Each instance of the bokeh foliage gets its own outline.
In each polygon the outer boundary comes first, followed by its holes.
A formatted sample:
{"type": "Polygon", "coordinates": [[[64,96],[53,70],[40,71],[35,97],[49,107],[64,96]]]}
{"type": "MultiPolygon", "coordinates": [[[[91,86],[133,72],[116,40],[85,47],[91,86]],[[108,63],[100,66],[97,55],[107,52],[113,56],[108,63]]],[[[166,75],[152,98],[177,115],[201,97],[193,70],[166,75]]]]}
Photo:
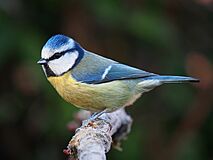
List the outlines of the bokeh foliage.
{"type": "Polygon", "coordinates": [[[127,140],[122,144],[123,153],[112,149],[108,155],[108,159],[148,159],[153,160],[166,159],[197,160],[212,159],[213,137],[212,93],[213,85],[213,29],[213,2],[209,0],[177,0],[173,1],[165,0],[113,0],[103,1],[99,0],[81,1],[74,0],[70,1],[62,0],[0,0],[0,7],[0,89],[0,151],[2,159],[66,159],[62,152],[72,135],[67,129],[68,122],[72,120],[73,114],[79,110],[63,101],[47,81],[40,67],[35,63],[39,59],[42,46],[49,37],[55,34],[60,33],[73,37],[83,46],[89,50],[133,66],[157,73],[195,76],[202,80],[198,85],[166,85],[158,88],[151,92],[146,94],[133,106],[127,109],[134,119],[132,131],[127,140]]]}

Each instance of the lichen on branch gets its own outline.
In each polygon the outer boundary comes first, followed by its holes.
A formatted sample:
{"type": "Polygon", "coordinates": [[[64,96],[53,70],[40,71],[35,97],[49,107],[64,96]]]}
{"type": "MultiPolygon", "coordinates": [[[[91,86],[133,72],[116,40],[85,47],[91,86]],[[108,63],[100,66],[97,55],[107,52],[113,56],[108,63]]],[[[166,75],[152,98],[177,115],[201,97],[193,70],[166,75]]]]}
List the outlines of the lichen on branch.
{"type": "MultiPolygon", "coordinates": [[[[121,140],[125,139],[130,131],[131,130],[132,120],[130,116],[126,113],[124,109],[120,109],[116,111],[111,113],[107,113],[103,114],[100,118],[94,121],[90,121],[89,119],[83,121],[81,127],[77,128],[75,134],[70,141],[65,151],[72,159],[87,160],[106,160],[106,153],[110,150],[112,143],[115,148],[120,149],[120,144],[121,140]]],[[[80,111],[78,117],[85,117],[87,111],[80,111]]]]}

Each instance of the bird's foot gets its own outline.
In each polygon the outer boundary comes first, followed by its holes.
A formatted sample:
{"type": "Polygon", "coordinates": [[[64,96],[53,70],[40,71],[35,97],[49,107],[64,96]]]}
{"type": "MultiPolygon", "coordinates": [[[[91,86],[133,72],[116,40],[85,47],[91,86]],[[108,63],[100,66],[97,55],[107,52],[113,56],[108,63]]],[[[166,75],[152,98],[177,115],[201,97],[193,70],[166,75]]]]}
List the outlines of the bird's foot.
{"type": "Polygon", "coordinates": [[[104,110],[100,112],[96,112],[91,115],[89,119],[90,121],[94,121],[101,118],[99,118],[102,114],[106,113],[106,110],[104,110]]]}
{"type": "Polygon", "coordinates": [[[96,112],[91,115],[88,120],[85,121],[86,124],[95,128],[96,128],[96,124],[97,126],[96,121],[100,120],[104,120],[105,122],[109,124],[110,128],[111,131],[112,126],[111,125],[108,121],[101,118],[100,116],[103,114],[109,112],[106,110],[104,110],[100,112],[96,112]]]}

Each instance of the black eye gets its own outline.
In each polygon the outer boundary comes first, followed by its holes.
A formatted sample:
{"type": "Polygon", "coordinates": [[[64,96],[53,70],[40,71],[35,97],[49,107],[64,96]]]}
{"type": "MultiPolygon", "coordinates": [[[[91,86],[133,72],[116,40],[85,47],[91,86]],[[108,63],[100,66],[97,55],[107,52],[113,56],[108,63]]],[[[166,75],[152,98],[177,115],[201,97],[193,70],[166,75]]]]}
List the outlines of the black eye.
{"type": "Polygon", "coordinates": [[[49,59],[51,60],[60,58],[62,55],[63,54],[56,52],[58,53],[56,53],[49,59]]]}

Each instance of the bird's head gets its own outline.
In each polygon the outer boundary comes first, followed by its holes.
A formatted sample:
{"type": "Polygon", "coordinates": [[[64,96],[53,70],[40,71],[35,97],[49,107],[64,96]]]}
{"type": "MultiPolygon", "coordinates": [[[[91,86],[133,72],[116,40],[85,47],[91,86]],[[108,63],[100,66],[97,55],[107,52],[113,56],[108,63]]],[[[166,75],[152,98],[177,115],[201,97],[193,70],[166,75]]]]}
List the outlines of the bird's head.
{"type": "Polygon", "coordinates": [[[63,35],[55,35],[49,39],[43,47],[41,53],[41,58],[37,63],[41,65],[47,77],[54,76],[58,76],[62,75],[70,70],[78,64],[83,57],[84,55],[84,51],[82,47],[76,42],[73,39],[63,35]]]}

